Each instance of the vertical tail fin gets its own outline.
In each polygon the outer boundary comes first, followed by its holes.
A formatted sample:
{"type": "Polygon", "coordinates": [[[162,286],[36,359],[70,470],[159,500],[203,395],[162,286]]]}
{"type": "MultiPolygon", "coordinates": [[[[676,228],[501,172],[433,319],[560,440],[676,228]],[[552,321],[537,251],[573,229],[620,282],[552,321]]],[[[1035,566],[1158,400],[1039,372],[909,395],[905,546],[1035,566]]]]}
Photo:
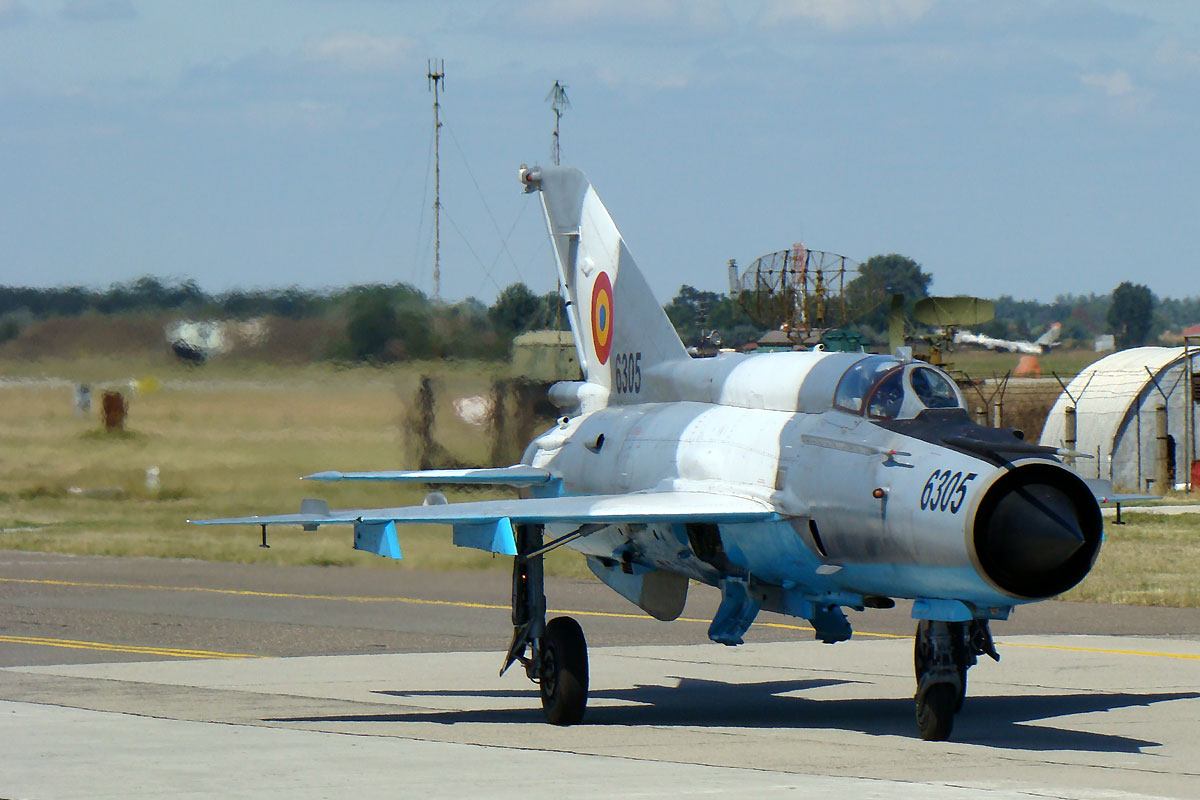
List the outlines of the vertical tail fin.
{"type": "Polygon", "coordinates": [[[643,390],[642,372],[665,361],[690,359],[671,322],[653,296],[610,215],[582,171],[566,167],[522,168],[520,176],[528,192],[540,191],[564,291],[569,320],[587,381],[610,389],[610,402],[636,402],[643,390]]]}
{"type": "Polygon", "coordinates": [[[1044,347],[1048,347],[1056,343],[1060,334],[1062,325],[1060,322],[1054,322],[1033,344],[1044,347]]]}

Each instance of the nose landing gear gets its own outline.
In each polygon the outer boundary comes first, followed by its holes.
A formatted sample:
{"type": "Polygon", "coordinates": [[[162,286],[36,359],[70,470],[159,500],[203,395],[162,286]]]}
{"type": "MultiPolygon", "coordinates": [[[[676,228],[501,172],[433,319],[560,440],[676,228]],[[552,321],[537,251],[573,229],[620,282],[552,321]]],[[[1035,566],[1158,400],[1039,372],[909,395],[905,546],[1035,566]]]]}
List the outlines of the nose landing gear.
{"type": "Polygon", "coordinates": [[[921,620],[917,626],[914,650],[914,664],[917,683],[916,702],[916,716],[918,729],[922,739],[929,741],[943,741],[949,738],[953,725],[954,714],[961,710],[966,694],[967,670],[976,663],[978,655],[985,654],[999,662],[987,620],[973,620],[969,622],[948,622],[921,620]]]}

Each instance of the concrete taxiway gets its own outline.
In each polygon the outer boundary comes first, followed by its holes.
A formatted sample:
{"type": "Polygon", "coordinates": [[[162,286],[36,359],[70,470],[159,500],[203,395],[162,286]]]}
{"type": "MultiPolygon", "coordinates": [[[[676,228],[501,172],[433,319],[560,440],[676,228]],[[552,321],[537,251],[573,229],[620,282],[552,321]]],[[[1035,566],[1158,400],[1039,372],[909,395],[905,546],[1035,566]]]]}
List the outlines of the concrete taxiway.
{"type": "Polygon", "coordinates": [[[323,796],[354,795],[656,797],[722,792],[769,797],[818,792],[828,797],[1195,797],[1200,783],[1200,611],[1050,603],[1024,609],[995,629],[1003,661],[983,661],[970,672],[970,695],[948,743],[920,742],[912,719],[911,622],[902,609],[855,615],[856,628],[869,634],[835,646],[820,645],[796,620],[765,616],[744,646],[730,649],[703,641],[715,597],[696,591],[681,622],[661,624],[639,615],[619,597],[591,581],[551,581],[550,606],[577,614],[591,641],[592,698],[584,725],[560,729],[542,723],[536,690],[517,668],[496,676],[507,635],[507,576],[501,573],[431,574],[394,570],[295,568],[0,553],[0,797],[323,796]]]}

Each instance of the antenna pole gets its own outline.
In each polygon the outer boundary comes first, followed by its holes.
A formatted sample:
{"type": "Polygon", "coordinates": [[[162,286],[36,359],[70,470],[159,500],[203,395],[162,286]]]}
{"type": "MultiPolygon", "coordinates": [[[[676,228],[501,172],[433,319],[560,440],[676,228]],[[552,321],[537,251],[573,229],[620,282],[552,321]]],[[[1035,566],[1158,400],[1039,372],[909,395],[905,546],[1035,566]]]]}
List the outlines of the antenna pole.
{"type": "Polygon", "coordinates": [[[565,91],[566,87],[557,79],[546,99],[550,103],[555,116],[555,125],[552,142],[552,159],[555,166],[560,165],[560,121],[564,112],[571,107],[565,91]]]}
{"type": "Polygon", "coordinates": [[[433,111],[434,115],[435,163],[434,167],[435,179],[434,223],[435,232],[434,263],[434,299],[440,299],[440,136],[441,121],[440,116],[439,88],[444,84],[444,59],[439,61],[437,68],[433,67],[433,60],[427,60],[427,85],[434,95],[433,111]]]}

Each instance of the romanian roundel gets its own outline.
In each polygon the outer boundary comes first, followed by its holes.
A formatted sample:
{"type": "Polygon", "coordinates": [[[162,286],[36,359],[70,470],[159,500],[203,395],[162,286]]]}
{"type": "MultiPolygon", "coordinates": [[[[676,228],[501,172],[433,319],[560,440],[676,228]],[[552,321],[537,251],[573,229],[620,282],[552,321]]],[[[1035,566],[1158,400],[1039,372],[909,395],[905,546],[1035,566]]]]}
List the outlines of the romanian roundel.
{"type": "Polygon", "coordinates": [[[600,271],[593,285],[591,305],[591,324],[594,349],[601,365],[606,364],[611,350],[613,334],[613,293],[610,278],[606,272],[600,271]]]}

